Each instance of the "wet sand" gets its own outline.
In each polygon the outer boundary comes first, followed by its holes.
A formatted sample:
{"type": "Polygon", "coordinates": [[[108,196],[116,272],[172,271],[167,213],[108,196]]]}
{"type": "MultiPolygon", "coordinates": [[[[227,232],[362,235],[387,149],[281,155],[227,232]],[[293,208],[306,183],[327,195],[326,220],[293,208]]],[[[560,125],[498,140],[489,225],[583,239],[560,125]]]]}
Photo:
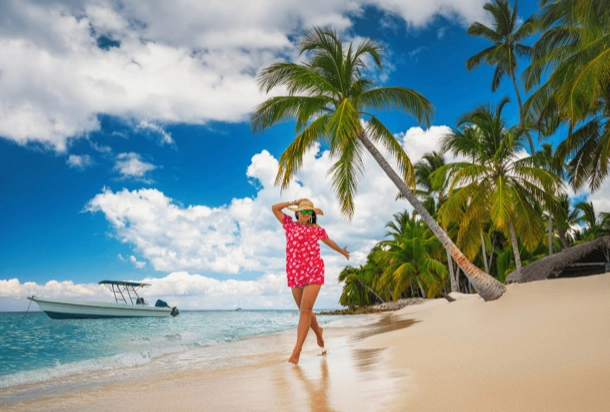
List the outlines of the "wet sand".
{"type": "Polygon", "coordinates": [[[421,305],[408,307],[392,314],[368,315],[369,325],[356,328],[328,326],[325,331],[328,352],[324,357],[315,344],[315,336],[310,332],[298,367],[286,363],[294,341],[294,331],[252,339],[249,344],[275,348],[261,355],[254,354],[235,365],[210,371],[200,370],[180,371],[165,376],[143,377],[140,381],[120,382],[96,387],[88,391],[69,392],[56,396],[28,400],[8,406],[2,410],[52,411],[56,410],[137,411],[375,411],[610,411],[610,298],[610,274],[576,279],[564,279],[509,286],[505,296],[494,302],[484,302],[476,295],[453,295],[458,301],[451,303],[441,298],[421,305]]]}

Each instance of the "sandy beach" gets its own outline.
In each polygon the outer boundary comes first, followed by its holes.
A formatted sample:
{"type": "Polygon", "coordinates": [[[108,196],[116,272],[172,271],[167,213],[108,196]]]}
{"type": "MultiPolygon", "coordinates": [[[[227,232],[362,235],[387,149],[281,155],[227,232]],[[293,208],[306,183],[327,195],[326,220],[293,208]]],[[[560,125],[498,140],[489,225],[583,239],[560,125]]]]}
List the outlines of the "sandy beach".
{"type": "Polygon", "coordinates": [[[610,274],[580,278],[552,280],[509,286],[505,296],[494,302],[485,302],[476,295],[454,295],[456,302],[437,299],[390,314],[367,315],[368,324],[357,328],[328,326],[325,331],[328,353],[324,356],[316,346],[313,334],[308,337],[299,366],[286,363],[294,338],[294,331],[256,338],[240,343],[274,348],[263,356],[244,360],[243,364],[211,371],[195,370],[176,372],[168,376],[144,377],[140,380],[99,386],[92,389],[36,398],[5,406],[2,410],[19,411],[87,410],[176,411],[375,411],[606,411],[610,410],[610,394],[607,389],[610,378],[610,274]]]}

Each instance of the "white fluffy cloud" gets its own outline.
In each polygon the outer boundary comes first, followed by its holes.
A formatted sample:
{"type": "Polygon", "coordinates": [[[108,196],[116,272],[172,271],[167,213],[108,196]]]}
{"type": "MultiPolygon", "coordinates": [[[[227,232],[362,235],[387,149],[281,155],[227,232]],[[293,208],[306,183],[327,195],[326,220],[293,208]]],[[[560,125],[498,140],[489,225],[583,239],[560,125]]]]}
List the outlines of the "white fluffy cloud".
{"type": "Polygon", "coordinates": [[[154,123],[146,121],[141,121],[137,128],[145,130],[159,134],[161,137],[161,143],[166,144],[173,144],[175,143],[170,134],[165,131],[162,127],[154,123]]]}
{"type": "Polygon", "coordinates": [[[575,195],[587,195],[586,201],[592,202],[596,213],[605,212],[610,212],[610,179],[606,178],[600,187],[596,192],[590,194],[588,190],[581,190],[575,195]]]}
{"type": "Polygon", "coordinates": [[[410,0],[372,0],[368,3],[376,6],[382,10],[400,17],[408,24],[415,27],[420,27],[428,25],[435,17],[440,16],[444,17],[450,20],[458,20],[461,24],[466,25],[474,21],[487,22],[487,17],[484,12],[483,5],[488,1],[484,0],[428,0],[424,1],[410,0]]]}
{"type": "Polygon", "coordinates": [[[73,154],[69,155],[66,163],[67,163],[69,167],[82,170],[93,164],[93,162],[90,156],[85,154],[86,155],[79,156],[81,155],[71,155],[73,154]]]}
{"type": "Polygon", "coordinates": [[[347,0],[329,1],[266,0],[255,2],[217,1],[200,2],[184,0],[174,2],[133,0],[122,2],[111,0],[81,1],[56,0],[47,2],[8,0],[0,3],[0,57],[0,112],[0,135],[21,144],[36,142],[63,152],[69,140],[99,129],[98,114],[106,114],[134,120],[143,128],[158,132],[165,143],[171,143],[171,137],[163,131],[162,124],[177,122],[201,124],[211,120],[232,122],[244,120],[251,108],[263,98],[256,88],[255,75],[260,68],[279,58],[294,57],[294,40],[303,29],[315,25],[330,25],[340,30],[350,27],[352,16],[361,15],[365,6],[374,6],[417,27],[427,24],[438,14],[464,23],[483,18],[482,0],[459,1],[447,0],[420,1],[416,0],[347,0]]]}
{"type": "Polygon", "coordinates": [[[130,261],[134,266],[135,267],[139,269],[143,268],[146,266],[146,262],[142,261],[138,261],[136,257],[132,255],[130,257],[130,261]]]}
{"type": "Polygon", "coordinates": [[[120,173],[123,178],[132,178],[143,179],[147,172],[154,170],[157,167],[152,164],[142,161],[140,156],[136,153],[131,152],[129,153],[122,153],[117,155],[114,170],[120,173]]]}
{"type": "Polygon", "coordinates": [[[439,151],[439,141],[447,134],[451,132],[451,128],[447,126],[431,126],[430,128],[425,130],[420,127],[413,127],[405,132],[396,134],[397,139],[402,140],[404,149],[414,163],[417,161],[425,154],[434,151],[439,151]]]}

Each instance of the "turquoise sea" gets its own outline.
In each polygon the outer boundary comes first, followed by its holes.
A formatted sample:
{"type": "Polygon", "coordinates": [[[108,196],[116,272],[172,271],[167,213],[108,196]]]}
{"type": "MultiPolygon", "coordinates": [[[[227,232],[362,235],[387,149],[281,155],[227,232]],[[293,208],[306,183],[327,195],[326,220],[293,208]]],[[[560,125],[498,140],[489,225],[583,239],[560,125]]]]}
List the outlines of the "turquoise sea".
{"type": "MultiPolygon", "coordinates": [[[[231,364],[232,360],[249,351],[265,351],[260,347],[253,349],[253,345],[240,345],[238,341],[257,336],[278,333],[298,326],[298,311],[187,311],[174,318],[89,319],[57,320],[50,319],[43,312],[17,313],[0,312],[0,398],[10,401],[75,389],[78,386],[113,381],[118,375],[127,376],[135,370],[160,373],[189,368],[212,369],[231,364]]],[[[318,316],[319,323],[326,324],[337,316],[318,316]]]]}

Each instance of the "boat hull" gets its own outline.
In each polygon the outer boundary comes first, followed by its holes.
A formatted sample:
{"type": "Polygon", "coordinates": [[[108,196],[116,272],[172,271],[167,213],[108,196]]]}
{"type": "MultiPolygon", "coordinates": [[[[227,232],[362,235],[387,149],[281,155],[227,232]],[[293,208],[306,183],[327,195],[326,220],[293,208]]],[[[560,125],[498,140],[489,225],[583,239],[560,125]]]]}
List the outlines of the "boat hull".
{"type": "Polygon", "coordinates": [[[41,309],[52,319],[80,319],[103,318],[123,318],[146,317],[170,317],[173,309],[165,307],[163,308],[136,305],[136,306],[114,303],[47,299],[32,297],[27,298],[37,303],[41,309]]]}

